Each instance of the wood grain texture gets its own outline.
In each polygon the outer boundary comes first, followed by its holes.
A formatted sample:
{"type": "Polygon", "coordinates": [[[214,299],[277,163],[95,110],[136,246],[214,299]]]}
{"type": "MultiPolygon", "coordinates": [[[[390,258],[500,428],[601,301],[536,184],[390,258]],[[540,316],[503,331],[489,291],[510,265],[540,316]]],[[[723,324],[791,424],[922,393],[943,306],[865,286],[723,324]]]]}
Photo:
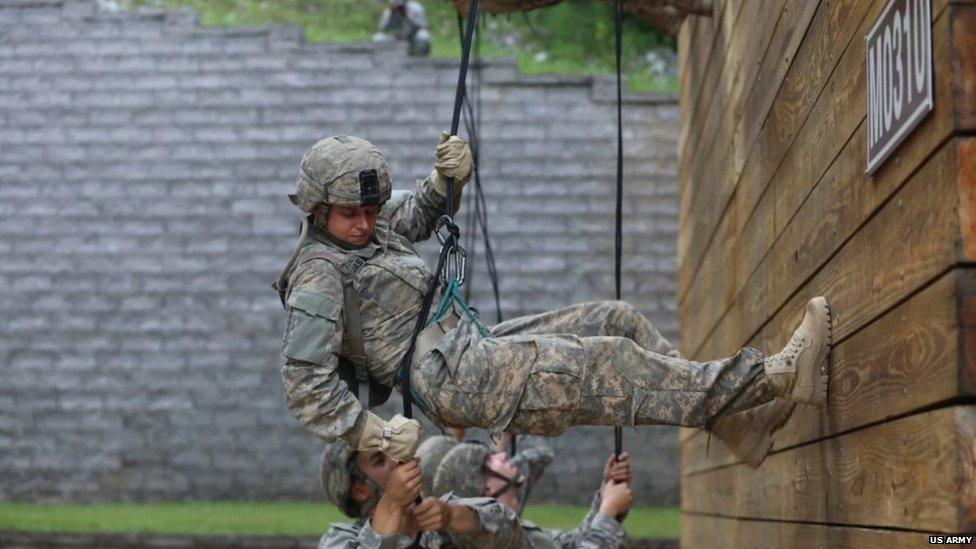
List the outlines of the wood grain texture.
{"type": "MultiPolygon", "coordinates": [[[[961,382],[959,357],[964,347],[964,338],[973,333],[959,316],[964,308],[975,308],[976,269],[964,268],[950,271],[922,291],[841,343],[832,349],[827,407],[797,406],[788,423],[774,435],[774,449],[788,448],[806,442],[860,428],[961,396],[974,395],[974,385],[961,382]]],[[[685,438],[682,447],[682,475],[688,475],[740,462],[716,437],[700,433],[685,438]]]]}
{"type": "Polygon", "coordinates": [[[976,410],[973,406],[953,406],[910,416],[819,442],[772,454],[759,469],[738,465],[682,478],[682,510],[733,517],[827,523],[841,525],[900,528],[940,532],[970,532],[976,525],[970,519],[973,502],[972,465],[976,410]]]}
{"type": "MultiPolygon", "coordinates": [[[[782,304],[782,299],[795,291],[877,208],[947,137],[961,130],[953,113],[950,91],[953,74],[946,70],[937,72],[935,109],[914,132],[913,137],[871,178],[863,173],[865,133],[863,127],[863,85],[855,86],[860,92],[854,99],[833,101],[830,110],[819,114],[817,120],[833,120],[837,128],[842,127],[841,121],[853,116],[838,114],[847,111],[859,111],[850,141],[835,144],[824,133],[827,122],[818,122],[819,129],[810,131],[825,143],[820,149],[842,148],[823,173],[813,162],[794,163],[775,178],[741,232],[730,231],[735,241],[724,241],[709,254],[731,256],[735,274],[727,284],[734,287],[731,305],[726,308],[709,296],[707,283],[692,289],[693,298],[684,306],[695,312],[694,321],[685,323],[686,315],[682,315],[682,350],[692,357],[703,353],[705,340],[724,328],[719,324],[742,312],[734,310],[749,306],[758,311],[772,311],[782,304]],[[764,303],[751,303],[756,297],[764,303]],[[810,180],[817,180],[811,191],[810,180]]],[[[948,38],[948,25],[952,17],[938,19],[934,32],[934,58],[947,62],[951,53],[948,38]]],[[[741,334],[740,346],[757,328],[756,323],[741,328],[752,329],[741,334]]],[[[832,87],[849,88],[834,76],[832,87]]],[[[803,150],[819,149],[812,141],[803,150]]],[[[862,66],[858,81],[863,84],[862,66]]],[[[716,264],[706,256],[710,266],[716,264]]]]}
{"type": "Polygon", "coordinates": [[[806,549],[876,549],[880,547],[888,549],[916,548],[926,545],[928,534],[878,529],[731,519],[719,517],[689,514],[685,513],[682,518],[682,529],[681,546],[686,549],[717,548],[780,549],[786,547],[802,547],[806,549]]]}
{"type": "Polygon", "coordinates": [[[695,195],[700,197],[699,204],[691,205],[692,216],[682,229],[690,231],[688,256],[690,264],[696,266],[679,278],[679,302],[686,298],[692,277],[703,268],[701,258],[712,243],[716,224],[720,218],[732,214],[727,210],[738,181],[738,174],[733,168],[733,159],[738,151],[746,150],[754,138],[741,130],[744,125],[748,102],[754,98],[768,96],[770,101],[778,88],[817,9],[828,4],[801,0],[778,0],[747,3],[740,18],[740,28],[759,14],[771,14],[759,18],[747,32],[740,32],[739,36],[750,37],[731,44],[729,49],[730,61],[724,65],[727,75],[722,82],[731,82],[722,93],[713,98],[708,119],[718,126],[706,124],[702,132],[702,143],[687,176],[707,188],[706,193],[695,195]],[[754,5],[756,12],[747,12],[754,5]]]}

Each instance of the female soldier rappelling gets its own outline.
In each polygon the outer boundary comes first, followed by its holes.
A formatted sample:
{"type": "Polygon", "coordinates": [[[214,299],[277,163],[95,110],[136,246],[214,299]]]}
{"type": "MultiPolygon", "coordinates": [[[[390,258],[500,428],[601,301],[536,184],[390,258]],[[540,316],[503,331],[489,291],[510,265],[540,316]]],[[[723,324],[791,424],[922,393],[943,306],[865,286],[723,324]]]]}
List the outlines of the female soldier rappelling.
{"type": "MultiPolygon", "coordinates": [[[[821,296],[809,301],[803,321],[783,351],[767,358],[756,349],[744,348],[731,357],[701,363],[683,359],[647,320],[624,301],[586,303],[501,322],[484,335],[477,320],[452,311],[420,333],[410,367],[410,396],[431,420],[445,427],[480,427],[492,431],[557,435],[571,425],[633,425],[662,424],[705,427],[716,418],[781,397],[822,406],[826,398],[830,324],[827,302],[821,296]]],[[[397,384],[399,362],[408,347],[431,272],[411,244],[429,238],[445,206],[449,178],[455,178],[457,195],[474,170],[470,151],[463,139],[445,134],[436,148],[435,169],[410,191],[392,191],[390,174],[381,152],[366,140],[345,136],[325,138],[305,152],[293,202],[308,214],[298,246],[276,283],[286,309],[283,378],[285,401],[300,423],[328,442],[341,437],[360,451],[380,450],[401,461],[411,458],[419,439],[420,423],[398,416],[387,422],[362,406],[354,393],[359,381],[368,382],[373,404],[397,384]]]]}

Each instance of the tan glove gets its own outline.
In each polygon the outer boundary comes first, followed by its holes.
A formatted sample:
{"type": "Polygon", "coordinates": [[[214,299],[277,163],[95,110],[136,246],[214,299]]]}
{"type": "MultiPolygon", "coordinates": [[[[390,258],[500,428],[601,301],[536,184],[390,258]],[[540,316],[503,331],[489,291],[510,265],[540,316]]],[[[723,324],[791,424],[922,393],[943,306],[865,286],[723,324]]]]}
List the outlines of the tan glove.
{"type": "Polygon", "coordinates": [[[453,177],[456,183],[455,190],[459,190],[471,177],[474,167],[473,157],[467,142],[457,136],[451,136],[446,132],[442,132],[439,143],[435,149],[434,178],[435,189],[443,196],[447,196],[447,179],[453,177]]]}
{"type": "Polygon", "coordinates": [[[380,451],[401,462],[405,462],[413,458],[419,443],[419,437],[421,430],[421,424],[416,419],[408,419],[399,414],[395,415],[388,423],[372,412],[365,410],[366,417],[364,427],[358,443],[357,451],[380,451]]]}

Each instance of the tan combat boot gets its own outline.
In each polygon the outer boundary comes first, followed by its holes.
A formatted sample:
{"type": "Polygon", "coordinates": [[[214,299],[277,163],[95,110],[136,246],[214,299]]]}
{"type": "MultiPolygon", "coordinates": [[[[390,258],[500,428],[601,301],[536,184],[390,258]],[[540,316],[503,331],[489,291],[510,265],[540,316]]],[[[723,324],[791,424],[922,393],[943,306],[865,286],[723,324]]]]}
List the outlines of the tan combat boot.
{"type": "Polygon", "coordinates": [[[773,433],[785,424],[797,403],[777,397],[771,401],[756,407],[748,409],[717,419],[709,431],[727,445],[738,458],[755,467],[762,463],[773,445],[773,433]]]}
{"type": "Polygon", "coordinates": [[[812,299],[807,303],[805,317],[786,346],[781,352],[769,357],[764,361],[765,373],[773,388],[775,394],[793,401],[819,405],[825,404],[828,384],[828,358],[831,342],[830,312],[825,298],[821,296],[812,299]]]}

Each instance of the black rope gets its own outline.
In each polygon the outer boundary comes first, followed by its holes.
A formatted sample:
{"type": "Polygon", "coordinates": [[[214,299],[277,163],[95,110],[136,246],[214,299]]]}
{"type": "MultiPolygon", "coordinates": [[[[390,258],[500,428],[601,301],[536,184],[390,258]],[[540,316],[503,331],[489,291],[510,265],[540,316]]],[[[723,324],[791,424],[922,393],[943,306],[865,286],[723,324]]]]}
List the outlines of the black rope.
{"type": "MultiPolygon", "coordinates": [[[[425,293],[420,314],[418,315],[408,348],[400,364],[403,411],[404,417],[412,418],[412,398],[410,380],[410,367],[415,349],[417,337],[426,325],[433,299],[446,258],[451,249],[458,243],[460,232],[451,217],[454,212],[454,178],[448,178],[448,190],[445,202],[445,213],[438,222],[438,227],[445,226],[449,232],[442,245],[437,267],[425,293]]],[[[460,120],[461,102],[463,98],[465,82],[468,65],[472,33],[476,17],[478,0],[470,0],[467,25],[463,45],[451,127],[451,135],[456,135],[460,120]]]]}
{"type": "MultiPolygon", "coordinates": [[[[623,148],[622,115],[621,59],[622,55],[622,31],[623,19],[622,0],[615,0],[615,19],[614,23],[615,39],[617,102],[617,158],[616,193],[615,246],[615,296],[617,300],[621,299],[622,230],[623,175],[623,148]]],[[[623,441],[622,428],[618,426],[614,429],[615,447],[615,456],[619,457],[622,452],[623,441]]]]}
{"type": "MultiPolygon", "coordinates": [[[[448,255],[457,244],[461,233],[452,218],[454,211],[454,178],[448,178],[447,195],[445,202],[445,214],[439,219],[435,230],[445,227],[449,233],[442,243],[435,272],[428,284],[407,350],[399,366],[403,414],[407,418],[413,418],[412,404],[413,400],[410,378],[410,369],[416,346],[417,338],[426,325],[442,271],[448,255]]],[[[451,135],[456,135],[459,124],[461,104],[463,98],[471,41],[471,37],[476,19],[478,0],[470,0],[468,16],[468,24],[462,49],[462,56],[459,72],[451,129],[451,135]]],[[[418,531],[411,547],[419,547],[423,532],[418,531]]],[[[421,503],[419,494],[414,503],[421,503]]]]}

